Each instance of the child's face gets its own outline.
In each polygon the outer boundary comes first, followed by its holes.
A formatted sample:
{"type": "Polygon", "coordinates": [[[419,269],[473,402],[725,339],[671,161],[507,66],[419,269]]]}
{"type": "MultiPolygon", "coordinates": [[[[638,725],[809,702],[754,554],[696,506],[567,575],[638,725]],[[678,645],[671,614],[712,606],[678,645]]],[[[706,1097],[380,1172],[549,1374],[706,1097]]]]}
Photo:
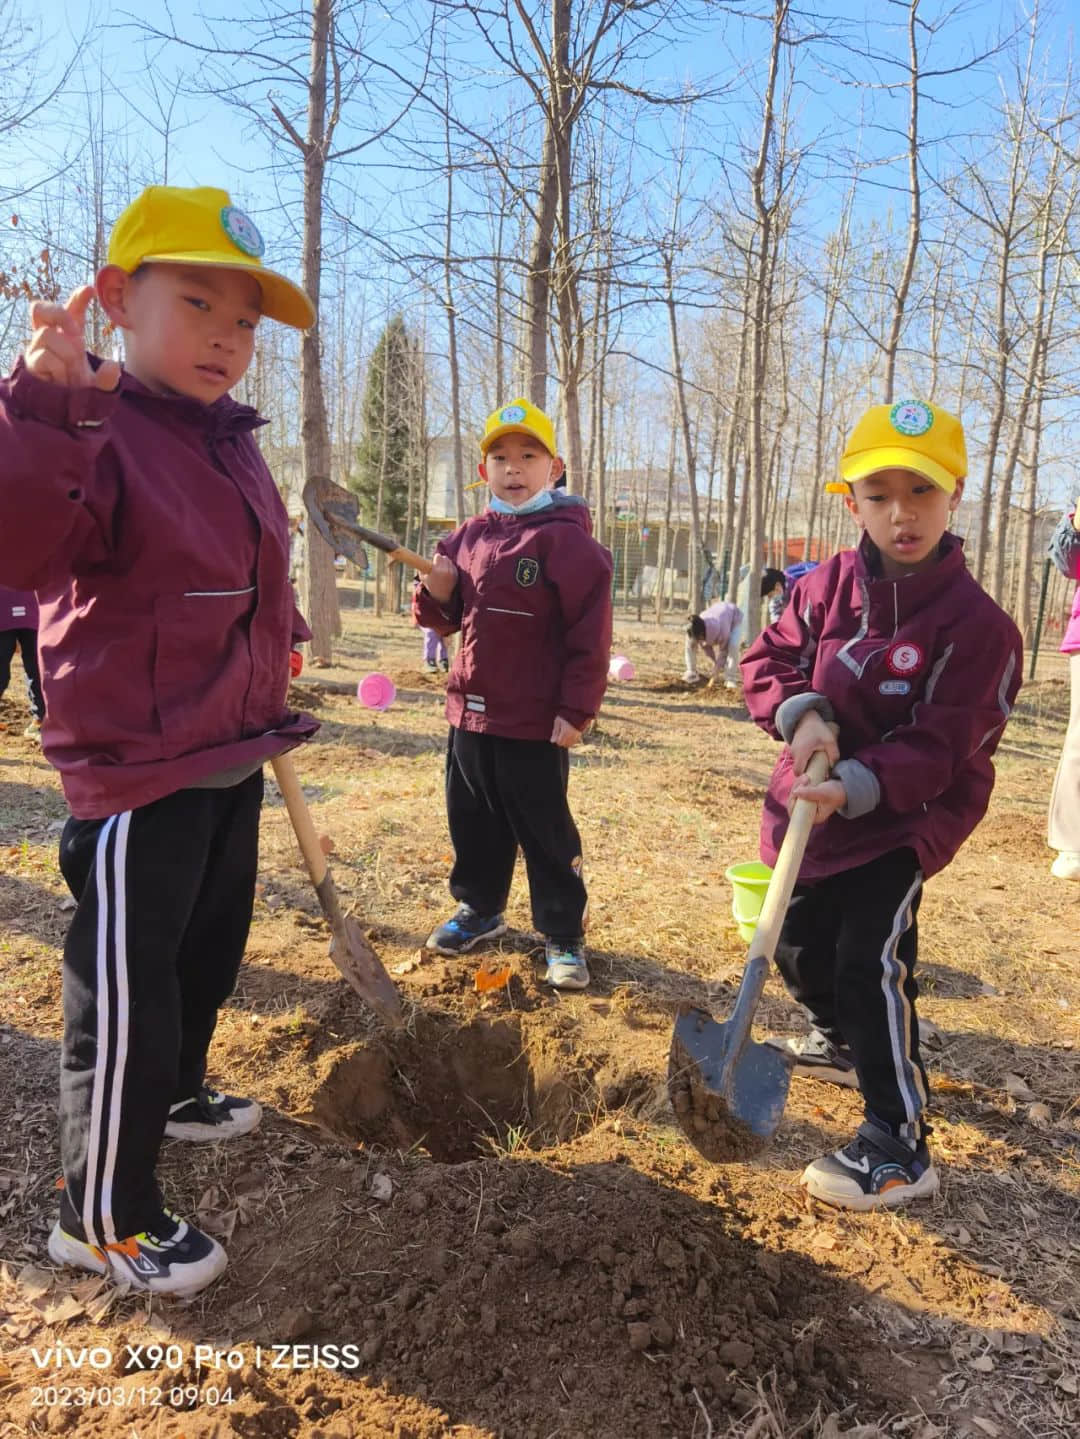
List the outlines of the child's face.
{"type": "Polygon", "coordinates": [[[150,389],[161,394],[182,395],[211,404],[238,383],[251,362],[262,297],[257,280],[242,270],[151,262],[136,277],[107,266],[98,280],[98,295],[112,322],[125,333],[125,368],[150,389]]]}
{"type": "Polygon", "coordinates": [[[495,441],[488,450],[485,460],[478,467],[479,475],[488,482],[493,495],[514,507],[521,506],[562,474],[563,464],[559,457],[554,457],[532,436],[519,433],[510,433],[495,441]]]}
{"type": "Polygon", "coordinates": [[[850,496],[844,498],[847,507],[881,553],[884,577],[895,578],[918,571],[937,562],[939,543],[960,500],[964,482],[958,479],[955,492],[950,495],[929,480],[910,470],[894,468],[880,471],[852,483],[850,496]]]}

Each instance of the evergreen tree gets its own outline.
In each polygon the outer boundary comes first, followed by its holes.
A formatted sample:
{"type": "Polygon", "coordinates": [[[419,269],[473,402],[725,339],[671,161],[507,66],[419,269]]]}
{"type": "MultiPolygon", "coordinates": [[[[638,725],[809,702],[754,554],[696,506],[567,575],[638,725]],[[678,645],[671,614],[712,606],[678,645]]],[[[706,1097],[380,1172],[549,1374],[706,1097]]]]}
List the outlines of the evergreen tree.
{"type": "Polygon", "coordinates": [[[360,497],[365,521],[378,529],[403,538],[410,527],[410,507],[420,494],[425,444],[420,363],[400,313],[391,319],[377,342],[369,367],[363,405],[363,439],[357,448],[356,465],[349,484],[360,497]]]}

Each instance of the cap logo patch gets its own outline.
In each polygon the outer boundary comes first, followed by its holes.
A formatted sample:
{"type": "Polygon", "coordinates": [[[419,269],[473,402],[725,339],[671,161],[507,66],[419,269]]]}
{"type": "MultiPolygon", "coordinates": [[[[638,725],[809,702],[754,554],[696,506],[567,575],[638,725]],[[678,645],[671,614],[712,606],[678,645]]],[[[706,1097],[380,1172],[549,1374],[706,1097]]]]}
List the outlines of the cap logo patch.
{"type": "Polygon", "coordinates": [[[525,420],[526,416],[526,412],[525,408],[519,405],[511,405],[503,408],[499,413],[499,422],[505,424],[512,424],[519,423],[525,420]]]}
{"type": "Polygon", "coordinates": [[[261,259],[265,250],[263,238],[253,221],[242,211],[234,206],[224,206],[220,213],[221,224],[226,234],[236,247],[251,257],[261,259]]]}
{"type": "Polygon", "coordinates": [[[922,401],[907,400],[895,403],[890,412],[890,420],[893,426],[900,434],[910,437],[917,437],[929,432],[934,422],[934,415],[930,407],[922,401]]]}
{"type": "Polygon", "coordinates": [[[902,676],[913,674],[921,668],[924,658],[922,649],[916,644],[909,642],[902,642],[892,646],[888,652],[886,658],[887,665],[892,674],[902,676]]]}

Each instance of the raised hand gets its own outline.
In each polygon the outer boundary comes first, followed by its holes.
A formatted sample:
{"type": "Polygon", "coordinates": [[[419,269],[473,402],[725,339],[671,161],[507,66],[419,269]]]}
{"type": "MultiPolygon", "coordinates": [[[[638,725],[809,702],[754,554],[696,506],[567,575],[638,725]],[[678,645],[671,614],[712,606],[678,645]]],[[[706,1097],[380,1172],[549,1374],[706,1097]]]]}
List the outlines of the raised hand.
{"type": "Polygon", "coordinates": [[[25,353],[26,368],[35,376],[48,382],[71,387],[113,391],[119,383],[121,368],[116,361],[104,361],[95,372],[88,362],[85,349],[85,323],[87,311],[94,296],[93,286],[82,286],[74,292],[65,304],[41,301],[33,301],[30,308],[31,338],[25,353]]]}

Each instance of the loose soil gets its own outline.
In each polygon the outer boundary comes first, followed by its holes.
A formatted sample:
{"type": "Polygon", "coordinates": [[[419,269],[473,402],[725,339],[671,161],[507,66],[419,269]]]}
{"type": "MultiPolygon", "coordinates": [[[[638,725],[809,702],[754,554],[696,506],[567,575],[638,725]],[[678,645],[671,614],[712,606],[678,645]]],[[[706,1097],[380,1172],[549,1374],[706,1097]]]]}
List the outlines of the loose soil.
{"type": "MultiPolygon", "coordinates": [[[[326,932],[275,788],[268,782],[259,891],[247,959],[211,1050],[212,1080],[265,1106],[261,1129],[229,1144],[164,1146],[159,1171],[171,1205],[221,1237],[231,1260],[222,1280],[190,1303],[134,1297],[90,1276],[50,1268],[45,1253],[59,1171],[55,1114],[60,1015],[59,953],[69,914],[55,850],[65,811],[54,775],[21,731],[26,717],[12,687],[0,709],[0,1438],[57,1432],[101,1438],[338,1439],[639,1439],[722,1436],[1068,1436],[1080,1430],[1079,887],[1050,880],[1043,815],[1069,703],[1063,665],[1047,656],[1001,747],[992,811],[950,870],[929,884],[921,915],[921,980],[941,1194],[909,1211],[852,1216],[813,1203],[797,1183],[804,1164],[851,1136],[861,1114],[852,1093],[795,1079],[776,1139],[750,1156],[713,1164],[686,1140],[671,1107],[666,1079],[673,1020],[681,1004],[727,1018],[744,958],[722,872],[755,854],[759,806],[775,748],[746,718],[738,694],[679,683],[681,631],[618,621],[615,649],[632,656],[638,678],[611,687],[596,732],[572,758],[571,799],[584,839],[591,902],[589,991],[565,996],[546,991],[522,874],[507,907],[512,930],[488,951],[449,961],[422,948],[426,933],[449,911],[440,677],[418,673],[419,637],[406,620],[348,609],[336,665],[306,671],[293,697],[323,721],[318,739],[294,756],[319,829],[331,838],[336,885],[362,920],[405,1000],[405,1029],[385,1032],[329,963],[326,932]],[[356,704],[357,679],[378,668],[398,685],[395,706],[378,716],[356,704]]],[[[802,1032],[806,1022],[772,979],[754,1035],[802,1032]]]]}

